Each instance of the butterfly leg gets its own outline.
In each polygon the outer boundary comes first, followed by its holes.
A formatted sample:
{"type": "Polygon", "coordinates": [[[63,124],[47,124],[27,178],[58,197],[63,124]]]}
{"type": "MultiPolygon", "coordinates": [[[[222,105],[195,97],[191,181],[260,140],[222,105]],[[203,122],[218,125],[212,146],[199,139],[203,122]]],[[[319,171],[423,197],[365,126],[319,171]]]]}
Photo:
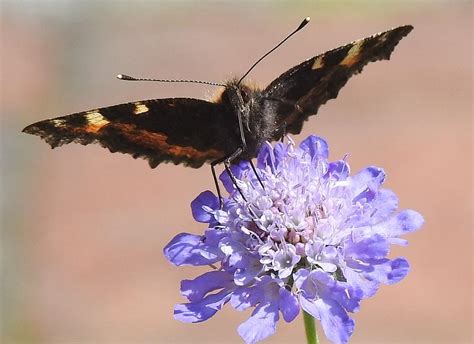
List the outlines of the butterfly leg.
{"type": "Polygon", "coordinates": [[[212,162],[211,163],[211,169],[213,178],[219,199],[220,209],[222,209],[223,205],[223,201],[219,185],[215,169],[215,165],[222,163],[225,159],[226,157],[219,159],[212,162]]]}
{"type": "Polygon", "coordinates": [[[223,200],[218,181],[217,175],[215,170],[215,166],[223,162],[226,171],[231,179],[232,182],[243,198],[246,202],[246,199],[241,190],[238,186],[235,177],[230,168],[230,163],[236,158],[243,152],[243,148],[240,146],[237,150],[230,154],[211,162],[211,170],[219,199],[220,205],[221,210],[223,206],[223,200]]]}
{"type": "MultiPolygon", "coordinates": [[[[242,154],[243,150],[243,147],[239,147],[236,151],[228,156],[224,161],[224,165],[226,170],[234,185],[241,195],[244,201],[248,203],[248,202],[242,191],[238,185],[235,177],[230,168],[230,165],[233,160],[242,154]]],[[[258,229],[259,225],[254,221],[257,217],[256,215],[250,206],[248,206],[248,210],[252,216],[253,216],[252,221],[258,229]]],[[[252,165],[255,172],[256,174],[255,168],[253,165],[251,159],[250,161],[251,165],[252,165]]],[[[257,177],[258,179],[258,175],[256,173],[257,177]]]]}
{"type": "Polygon", "coordinates": [[[239,156],[241,155],[244,150],[243,146],[238,148],[238,149],[229,155],[227,157],[224,161],[224,165],[227,172],[232,181],[232,182],[241,195],[243,199],[247,202],[247,200],[239,186],[238,186],[236,178],[232,172],[230,168],[230,166],[231,162],[239,156]]]}
{"type": "Polygon", "coordinates": [[[265,188],[260,177],[257,172],[256,168],[252,160],[250,159],[248,160],[254,173],[256,176],[259,182],[259,183],[264,190],[265,188]]]}
{"type": "Polygon", "coordinates": [[[242,193],[240,189],[237,185],[235,177],[231,171],[229,167],[230,161],[234,159],[239,155],[240,155],[243,150],[239,147],[234,153],[230,154],[211,162],[211,169],[214,181],[218,196],[220,204],[220,210],[223,206],[223,200],[219,185],[219,184],[215,168],[216,165],[223,163],[225,167],[226,171],[229,175],[234,185],[239,191],[244,199],[245,201],[245,198],[242,193]]]}

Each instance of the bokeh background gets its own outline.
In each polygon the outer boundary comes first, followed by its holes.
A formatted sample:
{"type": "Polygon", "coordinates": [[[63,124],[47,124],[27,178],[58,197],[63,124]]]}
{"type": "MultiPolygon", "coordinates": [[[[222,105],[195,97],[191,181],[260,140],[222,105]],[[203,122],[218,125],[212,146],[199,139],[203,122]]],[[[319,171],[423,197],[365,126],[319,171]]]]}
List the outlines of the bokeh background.
{"type": "MultiPolygon", "coordinates": [[[[416,28],[397,48],[390,62],[373,63],[346,85],[337,100],[329,102],[306,125],[297,142],[312,132],[328,139],[333,160],[349,153],[353,172],[372,164],[383,167],[388,173],[387,186],[399,194],[402,208],[415,208],[427,218],[425,228],[409,236],[410,246],[393,250],[393,256],[402,255],[409,259],[413,270],[403,282],[391,287],[382,287],[376,297],[363,302],[361,312],[354,315],[357,324],[352,343],[469,343],[472,339],[472,18],[472,3],[451,1],[254,2],[72,1],[11,1],[1,1],[1,172],[2,220],[1,343],[241,343],[235,327],[250,315],[227,308],[202,324],[183,324],[172,319],[173,304],[183,301],[178,292],[180,279],[196,277],[200,269],[174,268],[162,257],[162,248],[178,231],[200,233],[205,227],[192,221],[189,204],[199,192],[214,188],[209,168],[189,169],[165,164],[152,171],[144,161],[109,152],[98,146],[69,145],[53,151],[39,138],[19,133],[25,125],[50,117],[133,100],[178,96],[209,97],[215,89],[201,85],[132,83],[115,80],[118,73],[152,77],[188,78],[218,81],[244,73],[251,64],[308,16],[312,18],[311,24],[260,64],[249,77],[264,86],[285,70],[314,55],[367,35],[402,24],[412,24],[416,28]]],[[[289,324],[280,321],[277,332],[267,343],[304,343],[302,317],[289,324]]]]}

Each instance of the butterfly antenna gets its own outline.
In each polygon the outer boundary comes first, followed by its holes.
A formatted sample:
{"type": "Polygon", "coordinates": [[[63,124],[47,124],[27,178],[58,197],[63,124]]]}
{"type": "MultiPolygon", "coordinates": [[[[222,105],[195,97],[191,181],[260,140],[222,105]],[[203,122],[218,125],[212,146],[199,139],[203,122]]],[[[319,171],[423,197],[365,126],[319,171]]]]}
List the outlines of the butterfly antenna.
{"type": "Polygon", "coordinates": [[[221,86],[225,87],[226,85],[218,83],[204,81],[196,80],[171,79],[163,79],[141,78],[137,78],[127,75],[123,74],[119,74],[118,73],[117,78],[121,80],[132,81],[152,81],[157,82],[178,83],[194,83],[210,85],[215,86],[221,86]]]}
{"type": "Polygon", "coordinates": [[[242,81],[253,69],[253,68],[267,56],[279,47],[292,36],[299,31],[310,22],[310,17],[306,17],[294,31],[292,32],[277,45],[265,54],[253,64],[250,68],[239,80],[237,85],[239,85],[242,81]]]}

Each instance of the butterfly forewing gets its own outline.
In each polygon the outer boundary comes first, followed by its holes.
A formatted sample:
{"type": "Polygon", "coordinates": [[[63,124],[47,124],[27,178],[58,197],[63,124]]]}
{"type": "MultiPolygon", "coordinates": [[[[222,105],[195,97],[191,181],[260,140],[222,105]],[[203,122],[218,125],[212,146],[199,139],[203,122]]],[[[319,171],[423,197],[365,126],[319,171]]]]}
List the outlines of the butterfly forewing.
{"type": "Polygon", "coordinates": [[[254,90],[236,80],[228,81],[221,96],[214,102],[188,98],[175,98],[146,100],[97,109],[42,121],[26,127],[24,132],[40,136],[53,147],[72,142],[84,144],[98,143],[112,152],[120,152],[147,159],[152,168],[163,162],[171,162],[198,168],[206,162],[221,162],[232,156],[234,162],[244,158],[248,159],[255,156],[259,148],[265,141],[278,139],[285,132],[296,134],[301,131],[304,121],[311,115],[316,114],[321,105],[336,97],[351,76],[361,71],[367,63],[390,58],[391,53],[400,40],[412,30],[413,26],[402,26],[348,44],[314,57],[292,68],[273,81],[264,91],[254,90]]]}
{"type": "Polygon", "coordinates": [[[337,97],[339,91],[346,83],[351,76],[362,71],[363,67],[370,62],[390,58],[391,53],[400,40],[412,30],[413,26],[402,26],[356,41],[316,56],[292,68],[273,81],[264,91],[263,100],[274,111],[278,126],[285,126],[287,132],[295,134],[300,133],[304,121],[311,115],[316,114],[320,106],[329,100],[337,97]]]}
{"type": "Polygon", "coordinates": [[[233,128],[233,124],[227,123],[232,116],[221,104],[213,103],[202,100],[187,98],[171,98],[140,101],[117,105],[64,116],[35,123],[25,128],[24,132],[40,136],[54,148],[67,143],[74,142],[83,144],[98,143],[112,152],[118,152],[130,154],[135,158],[141,157],[147,159],[151,167],[156,167],[159,163],[166,162],[181,163],[193,167],[199,167],[204,163],[218,159],[225,155],[226,145],[219,137],[232,138],[232,132],[226,133],[226,128],[233,128]]]}

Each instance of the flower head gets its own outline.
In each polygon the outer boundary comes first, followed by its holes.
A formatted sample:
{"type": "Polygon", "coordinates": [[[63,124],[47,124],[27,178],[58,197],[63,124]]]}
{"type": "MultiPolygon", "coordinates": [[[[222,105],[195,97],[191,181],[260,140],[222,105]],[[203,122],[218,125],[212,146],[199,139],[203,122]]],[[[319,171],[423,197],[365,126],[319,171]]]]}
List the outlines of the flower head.
{"type": "Polygon", "coordinates": [[[327,337],[334,343],[346,343],[354,330],[354,322],[347,313],[358,311],[361,299],[374,295],[381,283],[390,284],[403,280],[410,269],[405,258],[387,259],[390,244],[406,245],[406,241],[398,237],[421,227],[424,218],[413,210],[397,211],[398,199],[392,191],[380,188],[386,176],[382,168],[368,167],[351,177],[346,159],[328,162],[328,147],[324,139],[310,135],[297,148],[289,138],[288,143],[265,144],[258,154],[256,171],[262,182],[262,186],[247,161],[231,167],[244,199],[225,172],[220,177],[229,194],[220,210],[218,198],[210,191],[202,192],[191,204],[194,218],[209,225],[203,236],[183,233],[175,237],[164,249],[165,256],[175,265],[209,265],[215,269],[192,280],[182,280],[181,293],[189,302],[175,306],[175,318],[185,322],[199,322],[209,319],[228,301],[237,311],[255,307],[250,318],[238,327],[238,332],[246,343],[255,343],[274,333],[280,316],[289,323],[297,316],[301,308],[320,321],[327,337]]]}

